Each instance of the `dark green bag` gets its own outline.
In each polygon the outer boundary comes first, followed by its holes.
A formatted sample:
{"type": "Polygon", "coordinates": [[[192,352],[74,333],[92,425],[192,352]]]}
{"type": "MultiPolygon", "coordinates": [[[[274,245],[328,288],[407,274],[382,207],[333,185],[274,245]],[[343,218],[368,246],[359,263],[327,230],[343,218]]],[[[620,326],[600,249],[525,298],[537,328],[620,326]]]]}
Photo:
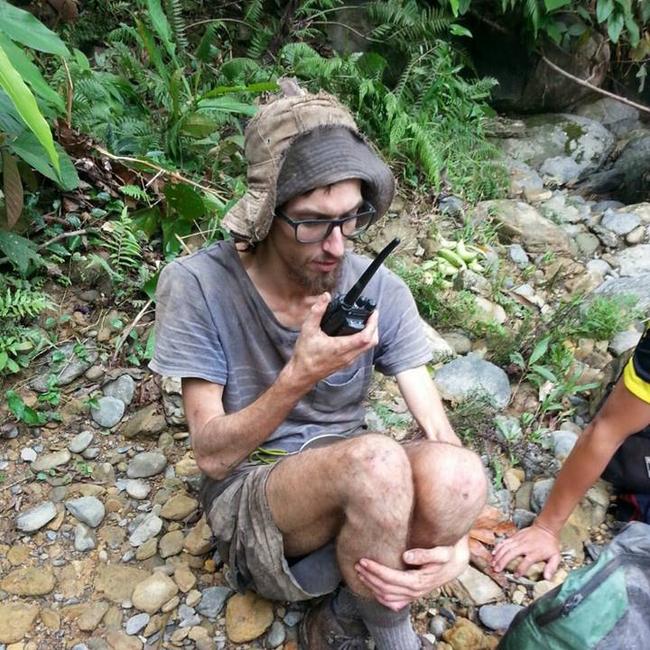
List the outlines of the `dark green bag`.
{"type": "Polygon", "coordinates": [[[496,650],[647,650],[650,646],[650,525],[636,522],[630,524],[603,550],[595,563],[572,572],[561,586],[548,593],[517,615],[496,650]]]}

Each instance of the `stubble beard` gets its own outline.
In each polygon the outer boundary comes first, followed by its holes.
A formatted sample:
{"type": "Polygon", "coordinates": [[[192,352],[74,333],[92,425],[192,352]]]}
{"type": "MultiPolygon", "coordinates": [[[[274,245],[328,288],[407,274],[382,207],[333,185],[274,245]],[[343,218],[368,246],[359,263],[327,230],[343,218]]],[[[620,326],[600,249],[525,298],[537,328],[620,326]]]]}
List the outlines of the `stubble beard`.
{"type": "Polygon", "coordinates": [[[341,275],[343,264],[343,257],[334,269],[328,273],[311,272],[303,266],[296,264],[291,265],[289,269],[289,275],[293,281],[306,290],[309,295],[319,295],[327,291],[332,293],[337,285],[341,275]]]}

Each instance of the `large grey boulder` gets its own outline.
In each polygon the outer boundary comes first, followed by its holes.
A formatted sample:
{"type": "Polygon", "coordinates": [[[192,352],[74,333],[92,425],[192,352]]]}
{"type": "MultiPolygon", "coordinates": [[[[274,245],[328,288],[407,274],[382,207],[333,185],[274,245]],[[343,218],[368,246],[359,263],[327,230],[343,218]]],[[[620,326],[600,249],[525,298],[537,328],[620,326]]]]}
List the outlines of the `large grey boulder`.
{"type": "Polygon", "coordinates": [[[525,163],[542,174],[547,180],[560,184],[574,182],[600,169],[616,143],[613,134],[598,122],[581,116],[566,114],[547,114],[525,118],[526,133],[523,137],[502,139],[499,144],[506,155],[525,163]]]}
{"type": "Polygon", "coordinates": [[[645,272],[638,275],[626,277],[608,278],[595,290],[595,294],[609,297],[632,296],[637,299],[636,306],[642,311],[650,310],[650,272],[645,272]]]}
{"type": "Polygon", "coordinates": [[[497,408],[502,409],[506,407],[510,399],[511,389],[506,373],[499,367],[473,354],[458,358],[446,364],[436,372],[434,381],[442,397],[447,400],[458,403],[474,398],[485,398],[497,408]]]}
{"type": "Polygon", "coordinates": [[[535,253],[546,253],[549,249],[558,252],[573,253],[573,243],[565,230],[540,214],[535,208],[521,201],[509,199],[501,199],[481,202],[476,206],[473,216],[475,221],[492,219],[501,226],[498,235],[506,243],[514,242],[521,243],[528,252],[535,253]]]}
{"type": "Polygon", "coordinates": [[[576,114],[599,122],[618,136],[620,136],[632,130],[640,127],[639,115],[639,111],[633,107],[608,97],[602,97],[595,100],[589,100],[581,104],[574,112],[576,114]]]}
{"type": "Polygon", "coordinates": [[[30,383],[31,388],[38,392],[46,392],[48,388],[48,381],[50,377],[55,377],[54,385],[59,386],[64,386],[69,384],[80,376],[91,367],[98,357],[98,352],[94,341],[86,341],[81,344],[74,342],[65,343],[48,353],[46,360],[47,370],[35,378],[30,383]]]}
{"type": "Polygon", "coordinates": [[[629,247],[623,250],[616,256],[616,260],[619,265],[619,272],[621,276],[636,276],[650,272],[650,244],[641,244],[629,247]]]}

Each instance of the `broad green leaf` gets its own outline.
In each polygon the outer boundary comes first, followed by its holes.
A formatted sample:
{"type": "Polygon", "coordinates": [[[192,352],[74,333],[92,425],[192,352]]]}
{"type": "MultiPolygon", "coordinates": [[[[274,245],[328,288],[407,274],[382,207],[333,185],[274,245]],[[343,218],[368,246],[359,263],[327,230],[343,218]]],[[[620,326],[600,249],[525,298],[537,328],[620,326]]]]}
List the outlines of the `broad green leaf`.
{"type": "Polygon", "coordinates": [[[35,245],[27,239],[11,232],[0,230],[0,249],[8,259],[11,264],[23,275],[28,271],[30,261],[37,265],[41,265],[44,263],[42,258],[35,249],[35,245]]]}
{"type": "Polygon", "coordinates": [[[461,25],[455,23],[450,25],[450,33],[455,36],[463,36],[467,37],[472,38],[473,36],[470,30],[461,25]]]}
{"type": "Polygon", "coordinates": [[[144,233],[148,239],[152,237],[159,230],[161,222],[161,215],[158,207],[154,206],[141,209],[131,213],[131,218],[136,228],[144,233]]]}
{"type": "Polygon", "coordinates": [[[551,12],[570,4],[572,0],[544,0],[545,7],[548,12],[551,12]]]}
{"type": "Polygon", "coordinates": [[[510,361],[515,364],[521,368],[525,368],[526,365],[523,356],[518,352],[516,351],[510,354],[510,361]]]}
{"type": "Polygon", "coordinates": [[[176,214],[174,218],[191,222],[202,217],[205,213],[205,206],[201,197],[196,191],[187,185],[180,183],[167,183],[164,189],[164,193],[169,207],[176,214]]]}
{"type": "Polygon", "coordinates": [[[23,187],[20,175],[15,158],[8,151],[2,150],[3,176],[3,188],[5,199],[5,206],[7,223],[10,229],[16,224],[21,215],[23,207],[23,187]]]}
{"type": "Polygon", "coordinates": [[[7,364],[9,357],[8,358],[8,353],[5,351],[0,351],[0,371],[4,370],[4,369],[7,364]]]}
{"type": "Polygon", "coordinates": [[[59,113],[62,113],[65,109],[63,100],[46,82],[39,69],[29,58],[20,47],[17,46],[0,31],[0,46],[4,49],[8,59],[23,79],[32,89],[37,96],[43,99],[56,108],[59,113]]]}
{"type": "Polygon", "coordinates": [[[552,21],[546,24],[544,28],[548,36],[552,39],[555,44],[560,45],[562,38],[562,33],[558,27],[557,22],[552,21]]]}
{"type": "Polygon", "coordinates": [[[640,40],[640,33],[639,28],[634,17],[631,13],[626,13],[624,19],[625,25],[627,29],[629,36],[630,46],[633,48],[639,44],[640,40]]]}
{"type": "Polygon", "coordinates": [[[537,343],[531,355],[529,360],[529,364],[534,364],[546,354],[550,341],[550,337],[546,337],[537,343]]]}
{"type": "Polygon", "coordinates": [[[618,41],[624,25],[624,14],[620,11],[615,11],[610,17],[607,24],[608,35],[610,39],[613,43],[617,43],[618,41]]]}
{"type": "Polygon", "coordinates": [[[579,36],[583,34],[586,30],[586,26],[581,22],[577,22],[569,26],[568,31],[569,36],[579,36]]]}
{"type": "Polygon", "coordinates": [[[608,19],[614,8],[614,4],[613,0],[598,0],[596,7],[596,17],[598,22],[601,23],[608,19]]]}
{"type": "Polygon", "coordinates": [[[145,282],[143,286],[143,290],[146,294],[151,300],[155,300],[155,294],[161,270],[159,270],[154,274],[145,282]]]}
{"type": "Polygon", "coordinates": [[[149,17],[155,31],[161,40],[169,55],[173,57],[175,53],[175,46],[173,41],[172,30],[166,15],[163,10],[159,0],[146,0],[149,17]]]}
{"type": "Polygon", "coordinates": [[[229,113],[241,114],[253,117],[257,112],[257,107],[254,105],[249,103],[245,103],[229,96],[219,97],[221,98],[205,99],[198,102],[198,110],[217,110],[229,113]]]}
{"type": "Polygon", "coordinates": [[[36,136],[46,151],[55,170],[59,173],[60,167],[58,154],[54,147],[54,143],[50,129],[39,109],[33,95],[7,57],[4,51],[0,46],[0,84],[12,101],[16,109],[25,123],[36,136]]]}
{"type": "Polygon", "coordinates": [[[13,390],[8,390],[5,394],[6,398],[8,407],[12,414],[20,421],[24,412],[25,406],[23,399],[13,390]]]}
{"type": "Polygon", "coordinates": [[[37,171],[60,185],[62,189],[69,191],[79,186],[79,179],[75,167],[66,152],[55,142],[55,147],[58,153],[60,162],[60,176],[56,173],[49,161],[46,153],[42,146],[31,132],[26,131],[9,144],[9,149],[21,158],[37,171]]]}
{"type": "Polygon", "coordinates": [[[188,115],[183,119],[180,130],[182,134],[195,138],[203,138],[215,132],[219,126],[219,122],[207,115],[197,112],[195,112],[188,115]]]}
{"type": "Polygon", "coordinates": [[[163,80],[167,80],[169,76],[167,68],[164,64],[162,59],[161,52],[156,43],[150,31],[142,21],[136,20],[137,29],[143,44],[151,61],[154,65],[158,73],[163,80]]]}
{"type": "Polygon", "coordinates": [[[457,17],[459,12],[459,0],[449,0],[449,3],[453,13],[454,17],[457,17]]]}
{"type": "Polygon", "coordinates": [[[532,365],[531,368],[534,372],[551,383],[556,384],[559,382],[556,376],[550,369],[545,366],[537,365],[532,365]]]}
{"type": "Polygon", "coordinates": [[[155,349],[155,328],[151,327],[147,336],[145,347],[144,358],[150,361],[153,357],[155,349]]]}
{"type": "Polygon", "coordinates": [[[247,92],[256,93],[277,91],[278,87],[276,82],[260,82],[246,85],[222,86],[216,87],[206,92],[201,98],[202,99],[217,97],[237,92],[247,92]]]}
{"type": "Polygon", "coordinates": [[[69,51],[58,35],[49,29],[27,11],[17,8],[5,0],[0,0],[0,31],[4,32],[10,39],[36,50],[65,57],[69,56],[69,51]]]}

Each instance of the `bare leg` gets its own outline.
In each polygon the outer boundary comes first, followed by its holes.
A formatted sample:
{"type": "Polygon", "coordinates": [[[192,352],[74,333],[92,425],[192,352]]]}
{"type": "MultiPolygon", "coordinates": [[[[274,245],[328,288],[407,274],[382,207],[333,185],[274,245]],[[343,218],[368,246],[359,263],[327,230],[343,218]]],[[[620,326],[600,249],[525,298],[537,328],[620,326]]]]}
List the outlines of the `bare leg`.
{"type": "Polygon", "coordinates": [[[485,503],[487,492],[487,481],[483,465],[478,455],[468,449],[445,443],[422,440],[404,446],[411,465],[414,485],[415,505],[410,526],[408,548],[428,548],[453,545],[468,532],[485,503]]]}
{"type": "Polygon", "coordinates": [[[350,589],[361,596],[370,598],[369,590],[357,579],[354,564],[363,556],[394,568],[404,567],[401,557],[407,545],[409,523],[413,505],[413,483],[410,464],[405,450],[397,443],[386,436],[369,434],[320,449],[315,449],[282,461],[272,472],[267,483],[267,494],[272,515],[283,536],[286,556],[297,556],[313,551],[332,539],[337,538],[337,554],[340,570],[350,589]]]}

